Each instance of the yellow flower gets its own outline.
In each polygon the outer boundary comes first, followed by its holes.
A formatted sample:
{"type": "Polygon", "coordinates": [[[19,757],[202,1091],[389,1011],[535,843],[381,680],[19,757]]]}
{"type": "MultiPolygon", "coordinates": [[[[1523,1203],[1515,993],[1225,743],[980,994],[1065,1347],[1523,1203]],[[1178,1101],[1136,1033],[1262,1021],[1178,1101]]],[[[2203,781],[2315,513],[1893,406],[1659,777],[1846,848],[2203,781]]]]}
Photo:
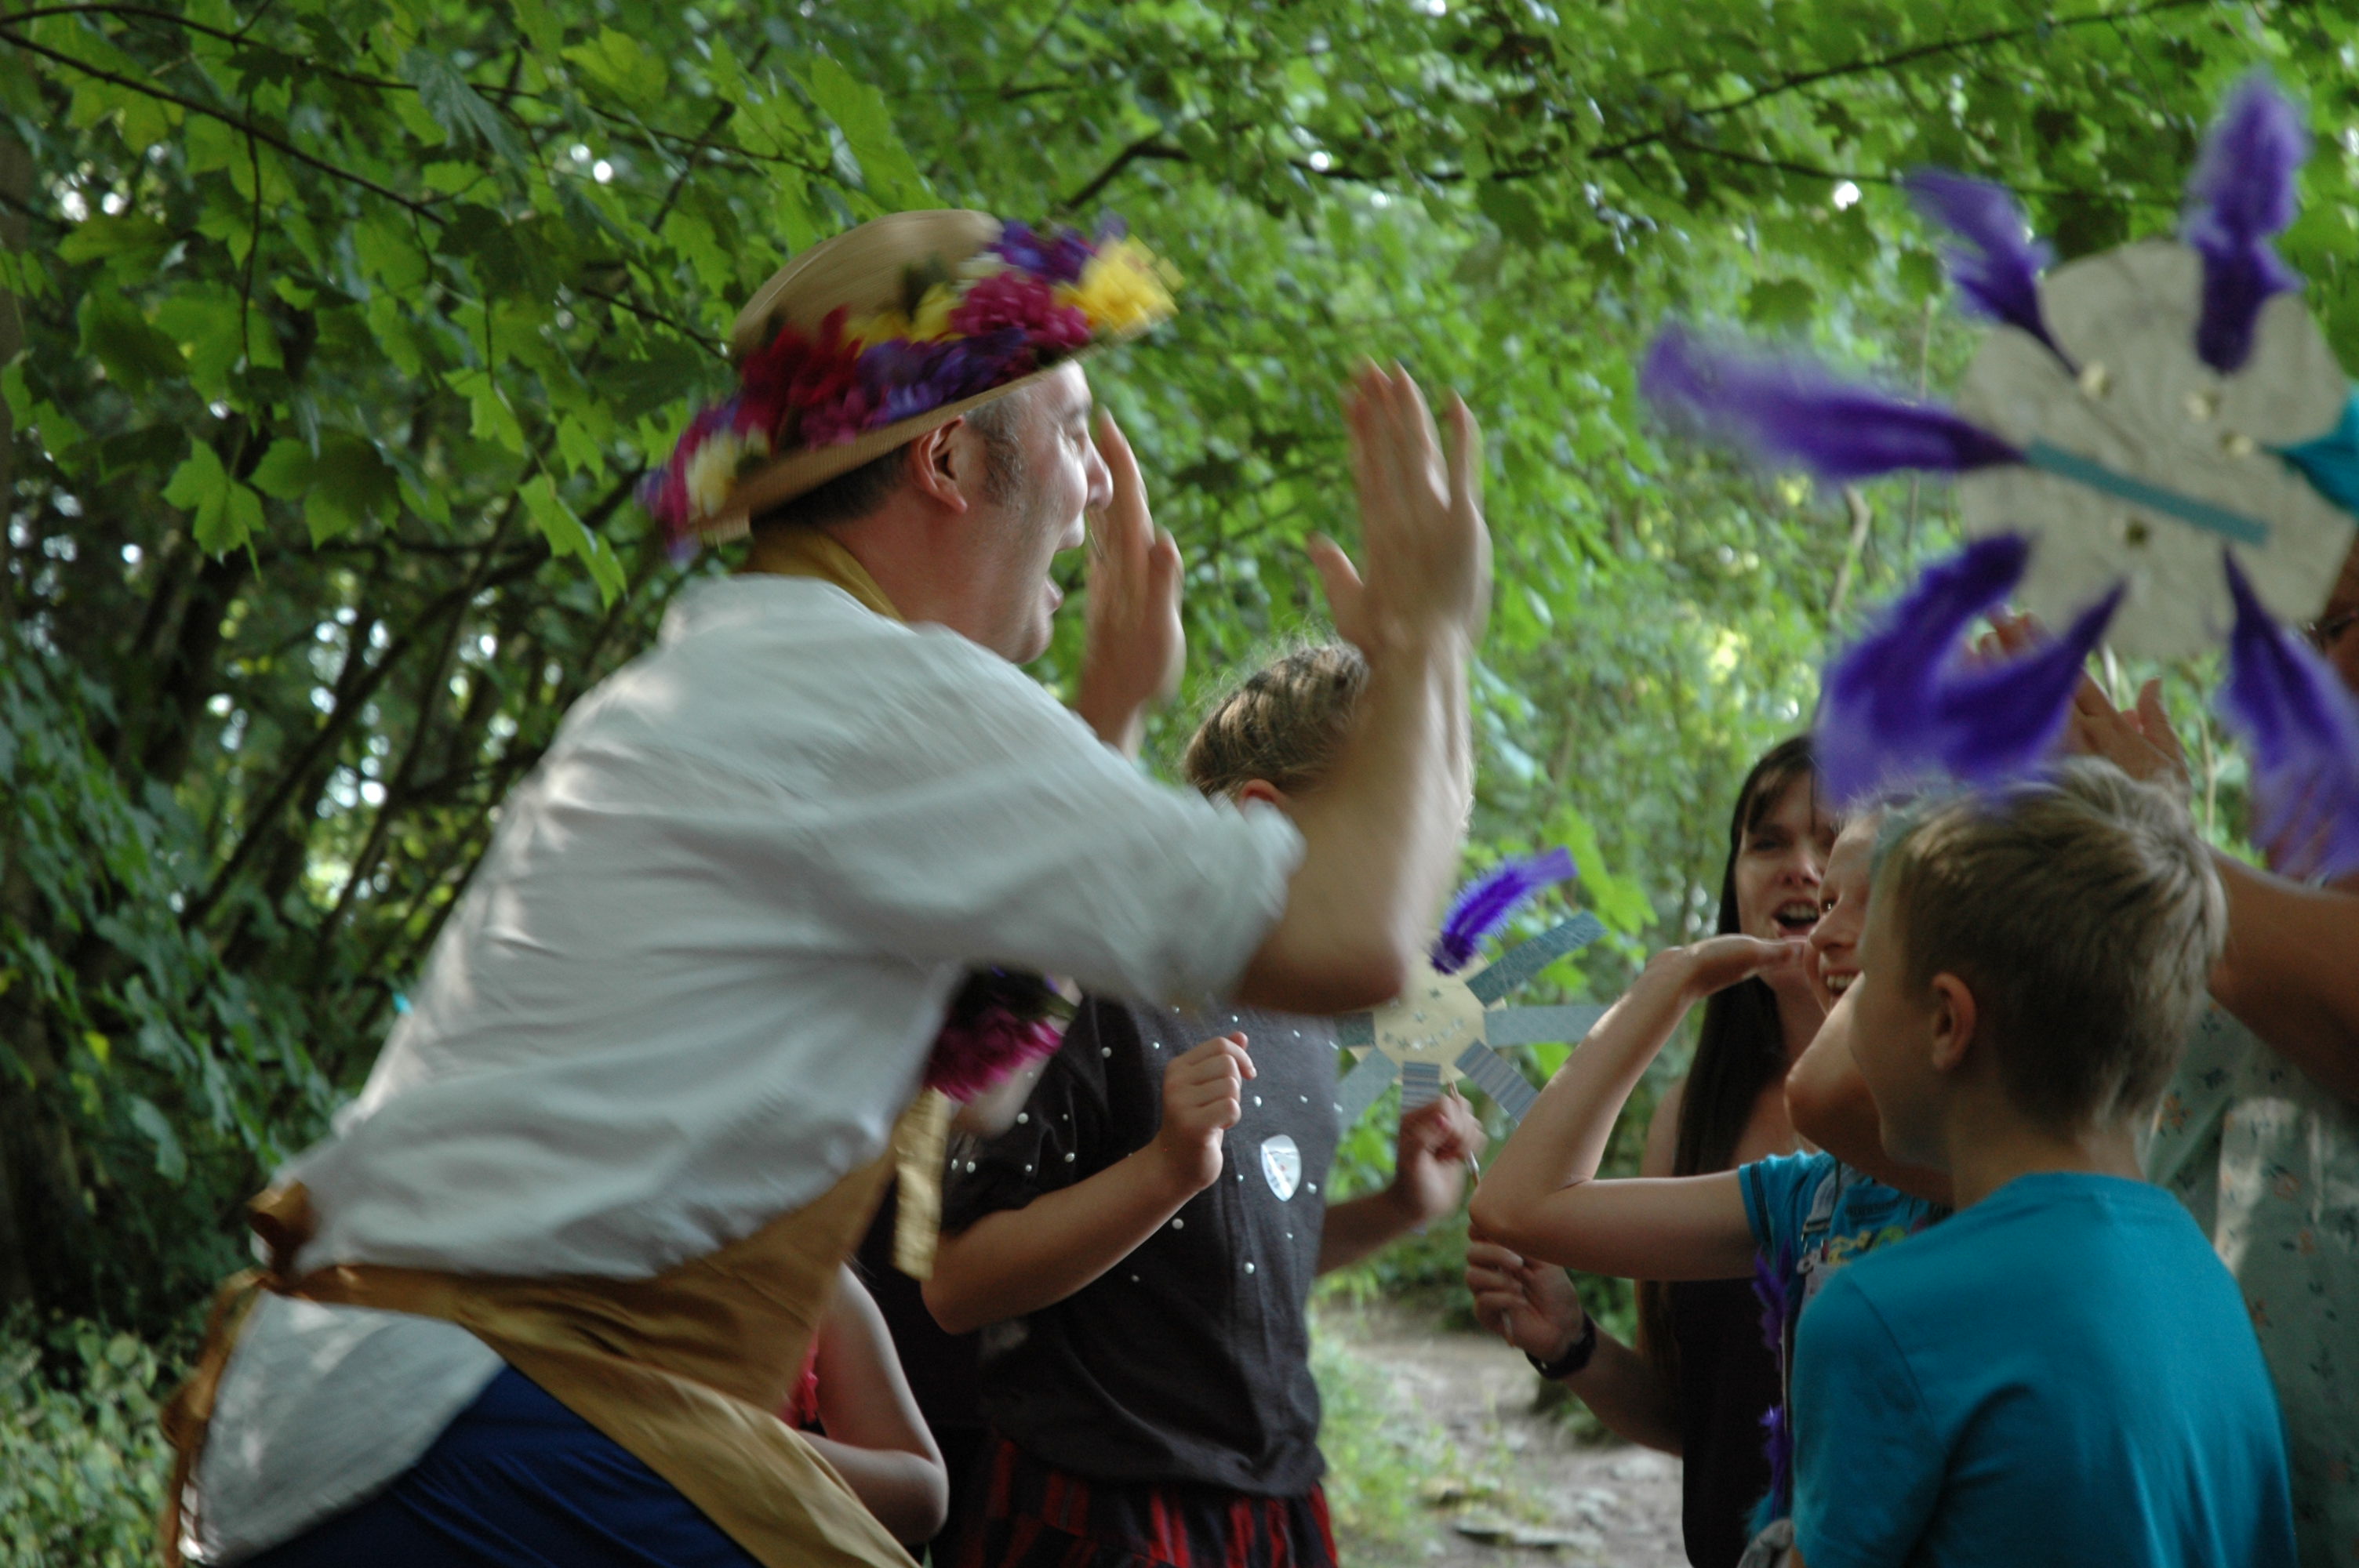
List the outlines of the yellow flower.
{"type": "Polygon", "coordinates": [[[912,329],[908,316],[897,307],[888,307],[853,320],[845,328],[845,338],[849,341],[870,345],[908,336],[912,329]]]}
{"type": "Polygon", "coordinates": [[[694,515],[712,518],[723,509],[745,462],[769,455],[768,439],[757,430],[743,436],[726,430],[714,433],[689,459],[685,484],[694,515]]]}
{"type": "Polygon", "coordinates": [[[949,283],[936,283],[926,290],[910,322],[907,335],[914,341],[936,341],[950,336],[949,317],[962,297],[963,290],[949,283]]]}
{"type": "Polygon", "coordinates": [[[1087,265],[1078,283],[1059,287],[1058,302],[1081,308],[1095,336],[1125,337],[1145,330],[1170,316],[1175,308],[1171,290],[1179,279],[1169,267],[1136,241],[1126,238],[1107,243],[1087,265]]]}

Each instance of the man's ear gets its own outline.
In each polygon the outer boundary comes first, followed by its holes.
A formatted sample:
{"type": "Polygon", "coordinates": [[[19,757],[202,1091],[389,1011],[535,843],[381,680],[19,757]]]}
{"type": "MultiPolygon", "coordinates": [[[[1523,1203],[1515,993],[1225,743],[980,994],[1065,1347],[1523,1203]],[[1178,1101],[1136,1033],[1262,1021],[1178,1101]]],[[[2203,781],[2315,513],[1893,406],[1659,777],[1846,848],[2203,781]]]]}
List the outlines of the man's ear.
{"type": "Polygon", "coordinates": [[[1936,1072],[1953,1072],[1965,1063],[1974,1043],[1978,1015],[1977,1000],[1961,978],[1945,972],[1933,976],[1928,1000],[1931,1012],[1931,1048],[1930,1061],[1936,1072]]]}
{"type": "Polygon", "coordinates": [[[964,429],[964,419],[954,419],[912,439],[906,455],[910,475],[921,494],[953,514],[963,514],[973,503],[966,475],[962,475],[958,444],[952,435],[964,429]]]}

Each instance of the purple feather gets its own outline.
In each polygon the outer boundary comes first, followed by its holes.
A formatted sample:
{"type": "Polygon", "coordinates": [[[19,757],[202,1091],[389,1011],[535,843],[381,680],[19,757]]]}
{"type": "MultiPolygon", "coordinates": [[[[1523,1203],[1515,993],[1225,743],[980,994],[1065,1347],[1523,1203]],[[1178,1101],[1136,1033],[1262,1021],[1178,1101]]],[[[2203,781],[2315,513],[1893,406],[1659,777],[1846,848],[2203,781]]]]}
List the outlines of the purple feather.
{"type": "Polygon", "coordinates": [[[1977,314],[2027,331],[2065,359],[2045,327],[2038,289],[2038,276],[2053,259],[2052,248],[2030,238],[2027,217],[2015,197],[2003,186],[1928,168],[1912,172],[1902,183],[1922,215],[1948,229],[1962,243],[1943,247],[1942,255],[1950,277],[1977,314]]]}
{"type": "Polygon", "coordinates": [[[1483,942],[1503,925],[1514,910],[1539,889],[1574,875],[1575,867],[1568,851],[1560,847],[1543,855],[1523,859],[1509,859],[1467,885],[1453,901],[1430,954],[1435,969],[1443,974],[1454,973],[1473,959],[1483,942]]]}
{"type": "Polygon", "coordinates": [[[2043,760],[2062,730],[2085,662],[2123,596],[2120,588],[2079,616],[2064,634],[2037,651],[2002,664],[1973,665],[1963,658],[1962,637],[1973,619],[2002,602],[2027,568],[2030,546],[2020,536],[2002,535],[1975,542],[1956,557],[1929,568],[1867,635],[1837,656],[1827,670],[1815,734],[1820,776],[1833,798],[1847,804],[1886,787],[1930,775],[1985,784],[2027,771],[2043,760]]]}
{"type": "Polygon", "coordinates": [[[2290,874],[2338,877],[2359,868],[2359,704],[2323,658],[2271,621],[2231,556],[2224,565],[2236,608],[2227,679],[2221,695],[2220,712],[2250,748],[2256,838],[2271,852],[2272,863],[2290,874]]]}
{"type": "Polygon", "coordinates": [[[2309,153],[2309,139],[2300,112],[2257,71],[2242,81],[2207,136],[2197,168],[2190,178],[2182,236],[2203,258],[2202,299],[2195,347],[2203,362],[2224,375],[2239,370],[2249,356],[2259,311],[2271,295],[2298,287],[2301,278],[2276,254],[2269,239],[2290,225],[2297,209],[2296,178],[2309,153]]]}
{"type": "Polygon", "coordinates": [[[1670,327],[1658,335],[1641,371],[1640,391],[1658,406],[1691,420],[1706,431],[1770,461],[1801,466],[1824,481],[1840,483],[1908,469],[1956,471],[2022,460],[2018,450],[1943,407],[1906,403],[1869,388],[1842,382],[1811,362],[1798,358],[1779,359],[1708,348],[1684,329],[1670,327]]]}
{"type": "MultiPolygon", "coordinates": [[[[1760,1322],[1764,1343],[1777,1359],[1782,1374],[1787,1371],[1787,1328],[1799,1318],[1799,1304],[1795,1298],[1800,1281],[1791,1241],[1782,1241],[1775,1259],[1756,1251],[1753,1289],[1762,1309],[1760,1322]]],[[[1782,1402],[1770,1408],[1760,1420],[1765,1431],[1765,1451],[1771,1468],[1771,1485],[1753,1524],[1756,1530],[1790,1511],[1790,1476],[1795,1445],[1788,1407],[1782,1402]]]]}

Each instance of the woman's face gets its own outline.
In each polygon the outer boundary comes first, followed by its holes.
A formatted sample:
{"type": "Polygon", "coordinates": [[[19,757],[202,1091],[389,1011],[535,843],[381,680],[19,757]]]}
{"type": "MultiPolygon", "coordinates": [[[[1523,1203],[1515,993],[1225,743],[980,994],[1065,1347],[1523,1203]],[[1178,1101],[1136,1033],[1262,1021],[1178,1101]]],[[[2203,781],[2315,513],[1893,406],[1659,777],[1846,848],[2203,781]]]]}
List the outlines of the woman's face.
{"type": "Polygon", "coordinates": [[[1788,782],[1764,810],[1759,811],[1740,841],[1734,872],[1739,928],[1745,935],[1772,940],[1808,936],[1819,919],[1824,869],[1835,838],[1834,826],[1820,808],[1810,775],[1803,774],[1788,782]]]}
{"type": "Polygon", "coordinates": [[[1849,823],[1835,841],[1823,867],[1820,893],[1821,917],[1810,934],[1808,973],[1822,1006],[1830,1010],[1861,971],[1857,949],[1864,927],[1870,886],[1870,863],[1879,817],[1870,815],[1849,823]]]}

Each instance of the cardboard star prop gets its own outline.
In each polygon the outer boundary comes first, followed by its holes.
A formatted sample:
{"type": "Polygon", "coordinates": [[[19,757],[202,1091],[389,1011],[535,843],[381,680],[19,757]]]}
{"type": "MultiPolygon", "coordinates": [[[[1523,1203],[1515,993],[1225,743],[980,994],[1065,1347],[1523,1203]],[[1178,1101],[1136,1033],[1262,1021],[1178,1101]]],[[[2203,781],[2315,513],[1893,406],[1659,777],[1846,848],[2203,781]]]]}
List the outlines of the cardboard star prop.
{"type": "Polygon", "coordinates": [[[2292,221],[2308,138],[2295,108],[2257,75],[2238,86],[2207,138],[2179,240],[2140,242],[2051,271],[2016,200],[2001,187],[1928,170],[1907,181],[1921,208],[1953,233],[1949,270],[1971,308],[1995,323],[1951,410],[1845,384],[1809,362],[1711,348],[1675,328],[1650,350],[1641,386],[1658,404],[1764,456],[1841,482],[1911,468],[1959,474],[1961,508],[1973,547],[1930,569],[1897,609],[1830,665],[1818,730],[1839,798],[1940,775],[1986,783],[2036,765],[2062,725],[2082,656],[2102,639],[2128,654],[2170,657],[2225,643],[2231,665],[2221,711],[2251,746],[2255,799],[2316,856],[2300,869],[2332,875],[2359,866],[2359,708],[2319,656],[2276,623],[2317,616],[2359,531],[2359,403],[2299,296],[2299,280],[2271,245],[2292,221]],[[2024,603],[2066,634],[2045,649],[1993,665],[1963,660],[1954,633],[2019,587],[2024,603]]]}
{"type": "Polygon", "coordinates": [[[1339,1083],[1335,1104],[1340,1127],[1351,1127],[1397,1077],[1402,1083],[1402,1111],[1411,1111],[1437,1098],[1445,1086],[1466,1078],[1489,1096],[1512,1122],[1518,1122],[1538,1096],[1523,1073],[1495,1046],[1580,1040],[1606,1009],[1593,1004],[1521,1008],[1501,1006],[1508,993],[1536,978],[1552,960],[1589,945],[1605,933],[1596,917],[1585,912],[1525,942],[1470,976],[1457,974],[1483,937],[1538,886],[1571,873],[1570,858],[1560,850],[1534,861],[1512,862],[1462,892],[1428,961],[1396,1000],[1372,1011],[1344,1015],[1338,1021],[1337,1044],[1358,1054],[1358,1064],[1339,1083]]]}

